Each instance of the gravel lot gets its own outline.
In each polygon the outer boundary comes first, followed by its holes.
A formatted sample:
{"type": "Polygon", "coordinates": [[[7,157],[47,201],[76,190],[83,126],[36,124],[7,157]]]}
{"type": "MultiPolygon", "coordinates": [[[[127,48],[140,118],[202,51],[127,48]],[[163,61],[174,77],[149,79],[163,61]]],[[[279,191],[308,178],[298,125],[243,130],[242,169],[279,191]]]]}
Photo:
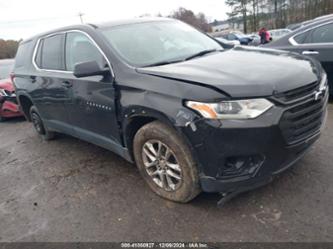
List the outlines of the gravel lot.
{"type": "Polygon", "coordinates": [[[67,136],[61,136],[54,141],[44,142],[35,133],[30,124],[21,119],[0,123],[0,241],[187,241],[333,241],[333,104],[329,108],[329,116],[326,128],[321,138],[307,155],[296,165],[269,185],[260,189],[240,195],[222,208],[216,208],[216,202],[220,199],[218,194],[202,194],[189,204],[177,204],[161,199],[151,192],[140,177],[136,168],[111,152],[67,136]]]}

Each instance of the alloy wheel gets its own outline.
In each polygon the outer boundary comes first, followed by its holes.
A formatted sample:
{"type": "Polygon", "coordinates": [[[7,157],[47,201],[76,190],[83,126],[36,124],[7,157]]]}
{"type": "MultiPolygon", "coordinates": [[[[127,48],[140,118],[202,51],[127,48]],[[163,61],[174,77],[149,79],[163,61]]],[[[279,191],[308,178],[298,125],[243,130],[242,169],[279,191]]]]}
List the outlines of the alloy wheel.
{"type": "Polygon", "coordinates": [[[142,152],[142,156],[145,167],[147,173],[152,179],[155,184],[166,191],[174,191],[178,189],[182,182],[182,171],[177,159],[173,151],[165,144],[158,140],[149,140],[143,145],[142,152]]]}
{"type": "Polygon", "coordinates": [[[31,116],[31,119],[34,126],[36,130],[39,134],[43,134],[44,130],[43,129],[42,122],[40,118],[37,113],[33,113],[31,116]]]}

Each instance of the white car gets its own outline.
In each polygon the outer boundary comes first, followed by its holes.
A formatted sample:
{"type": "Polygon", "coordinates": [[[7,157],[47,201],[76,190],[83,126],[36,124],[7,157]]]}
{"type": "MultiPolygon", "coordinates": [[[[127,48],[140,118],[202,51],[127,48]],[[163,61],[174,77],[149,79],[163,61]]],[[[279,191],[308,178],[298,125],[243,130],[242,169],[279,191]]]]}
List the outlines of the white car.
{"type": "Polygon", "coordinates": [[[253,39],[252,42],[248,45],[253,46],[259,46],[261,42],[260,36],[258,34],[254,33],[248,35],[253,39]]]}
{"type": "Polygon", "coordinates": [[[275,41],[279,39],[285,35],[291,32],[291,30],[289,29],[276,29],[274,30],[270,30],[268,31],[270,34],[273,41],[275,41]]]}
{"type": "Polygon", "coordinates": [[[240,45],[240,42],[237,40],[228,40],[221,37],[217,37],[214,39],[216,39],[221,42],[225,44],[234,46],[239,45],[240,45]]]}

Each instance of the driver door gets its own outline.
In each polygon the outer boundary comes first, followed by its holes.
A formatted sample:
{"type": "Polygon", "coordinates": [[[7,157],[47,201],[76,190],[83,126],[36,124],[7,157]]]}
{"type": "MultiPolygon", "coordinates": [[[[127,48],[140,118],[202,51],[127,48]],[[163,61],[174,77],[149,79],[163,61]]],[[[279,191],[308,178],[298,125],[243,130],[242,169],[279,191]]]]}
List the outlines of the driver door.
{"type": "MultiPolygon", "coordinates": [[[[76,78],[72,73],[67,80],[68,85],[71,89],[72,93],[72,102],[67,104],[66,108],[69,113],[69,117],[75,133],[80,138],[86,140],[104,147],[116,146],[121,143],[116,116],[115,100],[116,96],[115,91],[110,72],[109,76],[92,76],[80,78],[76,78]]],[[[93,41],[84,33],[76,31],[66,33],[65,49],[66,69],[71,72],[74,70],[75,64],[90,61],[95,61],[103,68],[109,66],[107,60],[102,54],[93,41]]]]}

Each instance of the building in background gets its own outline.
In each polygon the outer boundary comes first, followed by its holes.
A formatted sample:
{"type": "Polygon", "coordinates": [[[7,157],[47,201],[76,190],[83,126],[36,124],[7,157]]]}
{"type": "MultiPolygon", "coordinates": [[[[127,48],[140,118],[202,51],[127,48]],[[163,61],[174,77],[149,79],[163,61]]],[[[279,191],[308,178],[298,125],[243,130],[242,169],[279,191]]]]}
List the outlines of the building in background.
{"type": "Polygon", "coordinates": [[[229,21],[227,20],[222,21],[214,20],[214,22],[208,24],[211,26],[212,32],[218,32],[222,31],[227,30],[230,28],[229,21]]]}
{"type": "Polygon", "coordinates": [[[215,32],[219,32],[229,30],[235,30],[243,32],[243,26],[242,19],[237,17],[235,18],[231,18],[227,20],[220,21],[216,20],[213,22],[208,24],[212,27],[211,28],[213,33],[215,32]]]}

